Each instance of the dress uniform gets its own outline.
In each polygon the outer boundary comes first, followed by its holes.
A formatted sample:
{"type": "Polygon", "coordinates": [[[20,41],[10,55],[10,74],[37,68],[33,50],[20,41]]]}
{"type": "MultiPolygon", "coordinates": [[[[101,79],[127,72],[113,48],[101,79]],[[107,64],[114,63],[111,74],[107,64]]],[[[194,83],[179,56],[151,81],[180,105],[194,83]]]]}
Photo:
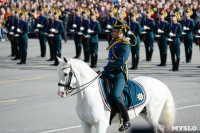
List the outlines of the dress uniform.
{"type": "Polygon", "coordinates": [[[83,32],[82,30],[83,34],[82,37],[82,41],[84,53],[84,60],[85,62],[89,62],[90,54],[89,40],[89,36],[87,36],[87,31],[90,25],[90,21],[89,19],[90,13],[89,9],[84,9],[83,12],[83,17],[82,24],[83,30],[82,28],[83,32]]]}
{"type": "Polygon", "coordinates": [[[107,17],[103,23],[103,24],[102,28],[103,26],[105,33],[106,31],[107,37],[108,42],[109,44],[112,38],[112,29],[116,21],[116,17],[115,19],[114,14],[118,13],[116,12],[118,11],[114,8],[109,10],[109,15],[107,15],[107,17]]]}
{"type": "Polygon", "coordinates": [[[18,63],[16,64],[26,64],[27,52],[28,41],[28,37],[29,27],[28,22],[25,21],[25,16],[29,15],[28,14],[28,13],[24,11],[20,13],[20,20],[21,18],[20,22],[19,26],[20,25],[16,30],[19,35],[19,46],[21,58],[21,61],[18,63]]]}
{"type": "Polygon", "coordinates": [[[191,63],[192,53],[193,36],[193,32],[195,27],[195,24],[193,20],[191,19],[190,18],[190,17],[193,13],[192,9],[187,9],[186,12],[186,19],[181,21],[183,22],[181,23],[183,28],[183,32],[184,31],[183,33],[185,33],[183,36],[183,38],[185,49],[186,63],[191,63]]]}
{"type": "Polygon", "coordinates": [[[8,16],[7,20],[6,21],[6,29],[8,32],[8,39],[10,40],[11,44],[11,57],[12,57],[16,56],[15,49],[14,50],[14,45],[13,40],[14,42],[13,37],[13,31],[11,30],[14,30],[10,28],[12,27],[13,29],[14,23],[14,18],[15,20],[14,12],[15,14],[15,9],[12,10],[12,15],[8,16]]]}
{"type": "Polygon", "coordinates": [[[35,29],[39,29],[39,33],[38,33],[40,45],[41,53],[41,57],[45,57],[46,55],[46,37],[45,33],[46,29],[44,28],[46,28],[46,24],[47,22],[46,17],[43,16],[43,12],[47,10],[46,8],[40,8],[40,16],[38,16],[37,20],[36,18],[35,27],[34,25],[35,29]]]}
{"type": "Polygon", "coordinates": [[[170,39],[174,40],[172,42],[171,40],[169,45],[171,53],[172,65],[172,70],[169,71],[177,71],[179,70],[180,56],[180,45],[181,43],[180,38],[182,35],[182,28],[181,24],[176,21],[179,20],[180,20],[180,16],[178,12],[177,12],[173,14],[172,15],[173,23],[171,24],[170,29],[170,34],[169,32],[170,39]],[[176,56],[176,60],[175,58],[176,56]]]}
{"type": "Polygon", "coordinates": [[[51,31],[51,30],[53,27],[54,22],[53,24],[54,18],[52,13],[56,12],[54,10],[56,9],[51,9],[49,13],[49,15],[47,19],[46,30],[47,36],[48,40],[47,38],[48,41],[50,54],[50,58],[46,61],[53,61],[54,60],[53,51],[53,39],[54,35],[51,31]]]}
{"type": "Polygon", "coordinates": [[[167,12],[166,11],[162,11],[161,10],[160,15],[159,21],[156,22],[155,32],[156,36],[158,39],[158,41],[157,41],[160,53],[160,57],[161,63],[156,66],[166,66],[167,54],[167,38],[169,34],[170,26],[168,22],[164,20],[167,16],[167,12]]]}
{"type": "Polygon", "coordinates": [[[136,45],[131,47],[132,57],[132,65],[131,69],[138,69],[139,55],[140,39],[141,30],[141,26],[139,22],[135,21],[139,18],[139,14],[136,12],[134,12],[130,14],[131,16],[131,22],[128,24],[130,24],[129,26],[132,33],[134,33],[135,37],[136,35],[137,41],[135,38],[132,34],[131,35],[129,31],[128,34],[129,38],[130,36],[130,42],[131,44],[135,44],[136,42],[136,45]]]}
{"type": "Polygon", "coordinates": [[[13,35],[14,33],[13,37],[13,41],[14,39],[13,44],[15,52],[16,55],[14,59],[11,60],[15,60],[20,59],[19,43],[19,35],[16,31],[16,30],[19,26],[20,22],[19,17],[19,13],[21,13],[21,10],[20,9],[16,9],[15,12],[14,26],[10,28],[12,29],[10,30],[13,30],[13,35]]]}
{"type": "Polygon", "coordinates": [[[58,9],[56,9],[55,14],[55,19],[53,24],[54,24],[53,30],[50,30],[54,33],[53,46],[53,50],[54,60],[55,60],[54,64],[51,65],[57,66],[59,64],[58,60],[56,56],[59,56],[57,57],[61,58],[61,49],[62,45],[61,43],[62,39],[62,35],[64,31],[64,26],[62,21],[60,20],[59,19],[60,14],[61,16],[61,11],[58,9]]]}
{"type": "Polygon", "coordinates": [[[82,7],[81,9],[80,7],[76,9],[76,15],[73,19],[70,26],[72,28],[69,28],[75,30],[73,34],[74,38],[75,45],[76,55],[74,58],[80,58],[82,46],[81,37],[82,36],[78,34],[80,31],[81,19],[82,7]]]}
{"type": "Polygon", "coordinates": [[[151,17],[154,13],[154,11],[150,9],[146,11],[147,15],[147,18],[142,20],[142,24],[143,28],[146,32],[144,41],[146,54],[146,61],[151,61],[152,57],[153,51],[154,34],[153,34],[155,26],[155,22],[151,17]]]}
{"type": "MultiPolygon", "coordinates": [[[[196,40],[197,39],[196,45],[199,46],[199,51],[200,49],[200,21],[198,21],[195,26],[195,31],[194,29],[195,35],[196,40]]],[[[199,68],[200,68],[200,66],[196,67],[199,68]]]]}
{"type": "Polygon", "coordinates": [[[102,33],[101,32],[101,28],[100,23],[96,20],[99,16],[98,12],[92,12],[91,15],[91,19],[90,28],[88,30],[89,35],[90,33],[90,38],[89,43],[90,47],[91,61],[91,68],[95,68],[97,64],[98,54],[98,42],[99,44],[98,34],[102,33]]]}
{"type": "Polygon", "coordinates": [[[106,49],[109,50],[108,59],[109,60],[107,65],[99,70],[103,72],[102,78],[103,77],[104,78],[105,77],[110,80],[113,84],[113,89],[111,92],[111,94],[115,103],[116,104],[123,119],[123,124],[119,129],[119,131],[123,131],[129,128],[130,127],[129,116],[127,111],[127,107],[125,105],[123,101],[122,94],[126,81],[127,77],[127,61],[130,54],[131,48],[129,40],[125,39],[123,35],[127,32],[129,28],[125,23],[118,19],[117,22],[114,27],[113,33],[113,38],[110,43],[109,47],[106,49]]]}

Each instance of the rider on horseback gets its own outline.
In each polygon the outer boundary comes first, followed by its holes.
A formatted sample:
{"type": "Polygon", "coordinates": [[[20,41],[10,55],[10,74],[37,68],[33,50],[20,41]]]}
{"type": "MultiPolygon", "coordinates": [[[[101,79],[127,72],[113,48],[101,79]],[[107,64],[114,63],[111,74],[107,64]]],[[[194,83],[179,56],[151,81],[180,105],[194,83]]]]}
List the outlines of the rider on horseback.
{"type": "Polygon", "coordinates": [[[109,50],[108,62],[107,66],[103,67],[100,71],[103,72],[103,78],[104,76],[107,78],[113,83],[113,91],[112,89],[111,94],[115,103],[116,104],[123,119],[123,124],[119,129],[119,131],[123,131],[128,129],[131,125],[129,120],[129,116],[127,110],[127,108],[123,100],[122,96],[122,92],[125,86],[127,77],[126,78],[127,72],[126,74],[127,68],[127,61],[130,53],[130,49],[131,49],[129,40],[128,40],[124,38],[124,34],[128,31],[129,28],[125,23],[118,19],[115,25],[114,26],[112,33],[112,39],[110,42],[110,46],[106,49],[109,50]]]}

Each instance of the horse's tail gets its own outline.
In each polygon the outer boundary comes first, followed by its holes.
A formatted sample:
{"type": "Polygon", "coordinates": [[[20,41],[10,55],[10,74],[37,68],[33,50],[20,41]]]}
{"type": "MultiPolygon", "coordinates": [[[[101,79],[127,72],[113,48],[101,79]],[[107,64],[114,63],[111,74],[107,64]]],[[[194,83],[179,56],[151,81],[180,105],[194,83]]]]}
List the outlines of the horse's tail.
{"type": "Polygon", "coordinates": [[[165,126],[167,130],[171,130],[171,129],[175,122],[175,115],[176,111],[174,102],[173,98],[171,94],[171,93],[170,91],[166,101],[164,105],[163,112],[163,121],[165,126]]]}

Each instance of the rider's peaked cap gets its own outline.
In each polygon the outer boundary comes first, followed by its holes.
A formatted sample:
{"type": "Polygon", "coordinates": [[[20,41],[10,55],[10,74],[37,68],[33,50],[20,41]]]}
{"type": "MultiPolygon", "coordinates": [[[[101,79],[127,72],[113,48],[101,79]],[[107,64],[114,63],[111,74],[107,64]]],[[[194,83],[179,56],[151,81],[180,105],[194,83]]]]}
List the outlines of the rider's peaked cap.
{"type": "Polygon", "coordinates": [[[114,26],[114,29],[121,29],[123,33],[126,33],[129,29],[130,31],[130,27],[122,21],[118,19],[117,20],[114,26]]]}

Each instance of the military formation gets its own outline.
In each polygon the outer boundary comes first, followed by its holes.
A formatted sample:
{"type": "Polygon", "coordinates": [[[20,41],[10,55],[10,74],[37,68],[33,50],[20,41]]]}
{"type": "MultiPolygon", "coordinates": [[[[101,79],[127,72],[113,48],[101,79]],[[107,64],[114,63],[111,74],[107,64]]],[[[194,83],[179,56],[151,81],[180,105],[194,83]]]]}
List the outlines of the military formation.
{"type": "MultiPolygon", "coordinates": [[[[87,6],[80,2],[78,6],[68,12],[69,18],[67,21],[68,29],[60,18],[63,13],[58,7],[47,8],[44,6],[39,8],[39,15],[34,21],[34,31],[39,41],[41,53],[41,58],[46,57],[46,42],[49,46],[50,57],[48,61],[54,61],[53,65],[58,65],[58,61],[56,57],[61,57],[62,40],[64,35],[69,32],[74,40],[75,48],[75,54],[74,58],[80,58],[82,52],[83,53],[85,62],[91,62],[90,68],[94,68],[97,67],[98,57],[99,35],[103,35],[103,38],[108,41],[108,47],[114,44],[110,43],[113,42],[112,32],[118,18],[129,26],[128,30],[124,36],[124,38],[130,41],[131,45],[132,65],[130,69],[134,70],[138,69],[138,65],[140,60],[140,44],[144,41],[146,59],[142,61],[150,62],[152,60],[154,49],[154,42],[156,41],[159,48],[160,56],[160,63],[156,66],[166,66],[167,58],[167,51],[169,48],[171,55],[172,69],[169,71],[178,71],[180,62],[180,46],[183,42],[185,49],[185,59],[184,63],[191,63],[192,55],[193,42],[200,46],[200,25],[199,21],[196,23],[190,18],[194,11],[189,6],[184,10],[182,15],[181,13],[175,11],[169,15],[166,10],[148,6],[144,9],[142,17],[137,8],[130,8],[125,11],[124,15],[119,16],[121,9],[117,8],[113,3],[104,15],[100,16],[100,12],[94,8],[90,8],[90,2],[87,6]],[[156,19],[153,18],[156,12],[156,19]]],[[[8,37],[11,43],[11,47],[15,57],[13,60],[22,59],[18,64],[26,64],[28,41],[29,26],[26,19],[28,13],[24,10],[14,7],[13,6],[11,16],[8,17],[6,21],[6,27],[8,31],[8,37]]]]}

